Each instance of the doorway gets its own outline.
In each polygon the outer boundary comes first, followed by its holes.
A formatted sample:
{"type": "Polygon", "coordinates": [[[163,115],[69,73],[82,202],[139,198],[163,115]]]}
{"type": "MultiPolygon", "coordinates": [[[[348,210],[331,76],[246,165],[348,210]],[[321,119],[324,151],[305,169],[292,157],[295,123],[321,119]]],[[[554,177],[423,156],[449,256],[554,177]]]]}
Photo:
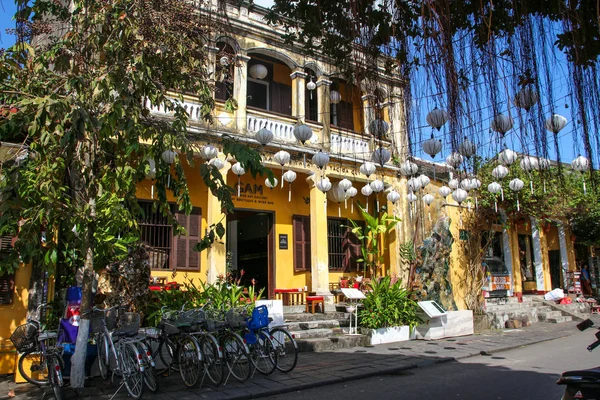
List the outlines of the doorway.
{"type": "Polygon", "coordinates": [[[254,284],[257,291],[263,290],[262,298],[271,298],[273,293],[275,278],[273,263],[274,256],[273,252],[274,246],[273,218],[274,214],[270,212],[239,209],[235,209],[233,214],[227,216],[227,269],[236,279],[240,279],[240,284],[246,287],[254,284]]]}
{"type": "Polygon", "coordinates": [[[565,290],[567,289],[563,287],[563,281],[561,278],[562,273],[561,269],[561,259],[560,250],[549,250],[548,253],[552,289],[557,288],[562,288],[565,290]]]}

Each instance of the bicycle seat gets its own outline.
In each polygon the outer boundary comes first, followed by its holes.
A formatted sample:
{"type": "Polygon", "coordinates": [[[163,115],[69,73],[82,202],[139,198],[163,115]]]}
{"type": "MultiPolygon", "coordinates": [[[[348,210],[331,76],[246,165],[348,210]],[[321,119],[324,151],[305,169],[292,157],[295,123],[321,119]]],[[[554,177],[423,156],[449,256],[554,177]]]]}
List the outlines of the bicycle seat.
{"type": "Polygon", "coordinates": [[[562,377],[574,377],[576,376],[581,377],[585,379],[600,380],[600,367],[596,367],[596,368],[585,370],[576,370],[564,372],[561,376],[562,377]]]}

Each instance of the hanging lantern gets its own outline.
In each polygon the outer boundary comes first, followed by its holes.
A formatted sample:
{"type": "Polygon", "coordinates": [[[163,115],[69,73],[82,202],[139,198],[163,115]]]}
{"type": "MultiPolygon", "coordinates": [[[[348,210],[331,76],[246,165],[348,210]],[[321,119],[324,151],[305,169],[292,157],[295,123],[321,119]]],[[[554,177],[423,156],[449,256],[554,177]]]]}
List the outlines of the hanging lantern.
{"type": "Polygon", "coordinates": [[[574,170],[579,172],[582,174],[584,195],[585,194],[587,194],[586,187],[585,179],[583,175],[586,171],[590,169],[590,162],[587,158],[580,155],[577,158],[572,161],[571,165],[574,170]]]}
{"type": "Polygon", "coordinates": [[[272,181],[268,178],[265,179],[265,184],[268,188],[272,189],[278,185],[278,181],[277,178],[273,177],[273,181],[271,182],[272,181]]]}
{"type": "Polygon", "coordinates": [[[514,123],[513,119],[511,117],[501,114],[497,114],[494,118],[491,124],[491,129],[499,133],[503,136],[507,132],[513,127],[514,123]]]}
{"type": "Polygon", "coordinates": [[[448,186],[442,186],[438,189],[438,193],[445,199],[452,191],[448,186]]]}
{"type": "Polygon", "coordinates": [[[491,174],[497,179],[501,179],[500,180],[507,176],[509,172],[508,168],[503,165],[498,165],[493,169],[491,174]]]}
{"type": "Polygon", "coordinates": [[[537,158],[529,156],[526,156],[522,158],[520,162],[520,166],[522,170],[529,173],[534,170],[538,169],[539,164],[537,158]]]}
{"type": "Polygon", "coordinates": [[[400,171],[403,176],[411,176],[417,173],[418,169],[418,166],[414,163],[408,160],[407,160],[402,163],[400,167],[400,171]]]}
{"type": "Polygon", "coordinates": [[[468,178],[467,178],[460,181],[460,187],[464,190],[468,192],[472,189],[471,184],[471,180],[468,178]]]}
{"type": "Polygon", "coordinates": [[[469,159],[476,153],[476,145],[466,137],[465,137],[463,141],[459,146],[458,152],[463,156],[469,159]]]}
{"type": "Polygon", "coordinates": [[[310,80],[307,84],[306,86],[309,91],[312,91],[316,89],[316,84],[313,80],[313,78],[314,77],[310,76],[310,80]]]}
{"type": "Polygon", "coordinates": [[[422,145],[424,152],[432,157],[432,159],[441,151],[442,147],[442,141],[440,140],[436,140],[432,132],[431,137],[431,138],[424,141],[422,145]]]}
{"type": "Polygon", "coordinates": [[[518,107],[525,109],[527,112],[534,105],[538,102],[539,96],[536,90],[533,87],[529,86],[520,90],[515,96],[513,100],[514,104],[518,107]]]}
{"type": "Polygon", "coordinates": [[[368,197],[373,193],[373,189],[371,187],[368,183],[362,187],[361,190],[362,195],[366,197],[366,211],[368,212],[369,203],[368,202],[368,197]]]}
{"type": "Polygon", "coordinates": [[[291,200],[291,185],[295,180],[297,178],[297,174],[293,171],[291,170],[287,170],[282,176],[282,181],[285,181],[289,183],[288,198],[288,202],[292,201],[291,200]]]}
{"type": "Polygon", "coordinates": [[[460,183],[458,180],[459,179],[452,179],[448,182],[448,186],[453,190],[457,189],[459,187],[460,183]]]}
{"type": "Polygon", "coordinates": [[[346,198],[350,198],[351,200],[351,213],[353,213],[353,200],[356,195],[357,195],[358,191],[355,187],[350,187],[346,192],[346,198]]]}
{"type": "Polygon", "coordinates": [[[480,180],[476,178],[472,178],[471,181],[471,185],[470,183],[471,189],[477,189],[481,187],[481,182],[480,180]]]}
{"type": "Polygon", "coordinates": [[[146,173],[146,178],[151,180],[155,179],[156,175],[156,164],[153,158],[146,158],[147,163],[148,161],[149,166],[149,170],[147,174],[146,173]]]}
{"type": "Polygon", "coordinates": [[[178,154],[174,151],[170,150],[165,150],[161,155],[162,160],[166,163],[168,164],[172,164],[174,161],[177,155],[178,154]]]}
{"type": "Polygon", "coordinates": [[[255,134],[255,138],[262,146],[266,146],[268,144],[272,141],[274,136],[272,132],[266,128],[262,128],[255,134]]]}
{"type": "Polygon", "coordinates": [[[336,104],[340,103],[341,99],[341,95],[338,91],[334,90],[331,90],[330,93],[330,101],[332,104],[336,104]]]}
{"type": "Polygon", "coordinates": [[[376,171],[376,165],[370,162],[365,162],[360,166],[359,171],[363,174],[368,178],[376,171]]]}
{"type": "Polygon", "coordinates": [[[293,128],[293,133],[296,139],[299,141],[304,145],[306,141],[310,140],[313,136],[313,132],[311,128],[305,124],[298,124],[293,128]]]}
{"type": "MultiPolygon", "coordinates": [[[[328,178],[322,178],[322,179],[318,181],[316,185],[317,189],[324,193],[326,193],[332,188],[332,184],[328,178]]],[[[324,202],[324,206],[325,214],[327,214],[327,196],[325,196],[324,202]]]]}
{"type": "Polygon", "coordinates": [[[417,200],[417,196],[412,192],[409,192],[408,196],[407,194],[407,200],[412,203],[416,201],[417,200]]]}
{"type": "Polygon", "coordinates": [[[376,179],[369,184],[373,192],[378,193],[384,190],[384,184],[381,180],[377,179],[376,179]]]}
{"type": "Polygon", "coordinates": [[[240,194],[240,188],[241,186],[240,181],[240,177],[245,174],[245,170],[239,162],[236,162],[232,167],[232,172],[238,176],[238,186],[237,195],[239,198],[240,194]]]}
{"type": "Polygon", "coordinates": [[[435,199],[433,195],[429,194],[425,194],[422,199],[425,204],[427,205],[428,209],[428,220],[431,221],[431,214],[429,208],[429,206],[433,203],[435,199]]]}
{"type": "Polygon", "coordinates": [[[387,200],[393,204],[395,204],[400,198],[400,194],[394,190],[391,190],[387,195],[387,200]]]}
{"type": "Polygon", "coordinates": [[[283,180],[284,168],[285,164],[289,163],[291,157],[289,153],[287,151],[281,150],[274,155],[273,158],[275,162],[281,165],[282,176],[281,185],[283,189],[283,185],[284,179],[283,180]]]}
{"type": "Polygon", "coordinates": [[[381,147],[377,149],[372,153],[372,160],[383,167],[385,163],[386,163],[391,159],[391,155],[390,151],[384,148],[381,147]]]}
{"type": "Polygon", "coordinates": [[[421,183],[419,178],[413,177],[407,180],[407,186],[410,191],[414,192],[420,189],[421,187],[421,183]]]}
{"type": "Polygon", "coordinates": [[[495,195],[501,192],[502,191],[502,187],[499,183],[495,182],[493,182],[488,185],[488,191],[494,195],[495,210],[497,213],[498,209],[497,204],[497,199],[495,195]]]}
{"type": "Polygon", "coordinates": [[[516,161],[518,157],[517,153],[509,149],[504,149],[499,155],[498,157],[501,163],[507,166],[513,165],[512,164],[516,161]]]}
{"type": "Polygon", "coordinates": [[[341,209],[340,205],[341,201],[345,201],[346,197],[346,191],[341,187],[340,187],[339,183],[334,183],[336,184],[333,184],[331,189],[327,193],[327,198],[332,201],[338,203],[338,217],[341,217],[341,209]]]}
{"type": "Polygon", "coordinates": [[[558,134],[566,125],[568,120],[564,117],[558,114],[554,114],[546,120],[545,124],[545,128],[549,131],[555,133],[553,134],[558,134]]]}
{"type": "Polygon", "coordinates": [[[520,211],[520,205],[519,200],[518,193],[524,186],[524,182],[518,178],[514,178],[516,179],[511,180],[509,184],[510,189],[517,193],[517,211],[520,211]]]}
{"type": "Polygon", "coordinates": [[[387,133],[389,129],[389,124],[385,121],[382,119],[376,119],[372,121],[371,121],[369,125],[369,132],[377,139],[383,139],[387,133]]]}
{"type": "Polygon", "coordinates": [[[460,153],[456,152],[452,152],[446,159],[446,163],[450,166],[455,169],[458,168],[463,161],[463,157],[460,153]]]}
{"type": "Polygon", "coordinates": [[[312,157],[312,163],[316,165],[321,171],[324,167],[325,168],[329,161],[329,154],[320,150],[312,157]]]}
{"type": "Polygon", "coordinates": [[[204,160],[209,161],[217,157],[218,155],[218,150],[213,146],[209,144],[204,146],[203,146],[200,151],[200,155],[204,160]]]}
{"type": "Polygon", "coordinates": [[[429,125],[439,131],[443,125],[447,122],[448,118],[448,114],[444,111],[436,107],[431,111],[427,114],[426,121],[429,125]]]}
{"type": "Polygon", "coordinates": [[[230,61],[229,57],[225,56],[222,56],[220,59],[220,64],[223,66],[225,66],[229,65],[230,61]]]}
{"type": "Polygon", "coordinates": [[[452,197],[460,206],[462,202],[465,201],[468,196],[468,193],[464,190],[460,188],[458,188],[452,192],[452,197]]]}
{"type": "MultiPolygon", "coordinates": [[[[349,180],[345,178],[338,183],[338,186],[345,192],[343,193],[347,192],[348,189],[352,188],[352,182],[349,180]]],[[[345,208],[347,208],[347,198],[345,198],[345,208]]]]}
{"type": "Polygon", "coordinates": [[[225,164],[224,161],[218,158],[215,158],[209,161],[209,165],[211,165],[217,169],[220,170],[223,168],[225,164]]]}
{"type": "Polygon", "coordinates": [[[264,65],[260,64],[253,64],[249,69],[249,74],[252,78],[261,80],[265,78],[266,77],[268,73],[268,69],[264,65]]]}
{"type": "Polygon", "coordinates": [[[545,158],[539,158],[538,161],[538,167],[540,171],[549,169],[551,164],[550,160],[549,160],[545,158]]]}
{"type": "Polygon", "coordinates": [[[420,185],[421,188],[425,188],[426,186],[430,184],[430,179],[427,175],[421,174],[418,178],[420,185]]]}

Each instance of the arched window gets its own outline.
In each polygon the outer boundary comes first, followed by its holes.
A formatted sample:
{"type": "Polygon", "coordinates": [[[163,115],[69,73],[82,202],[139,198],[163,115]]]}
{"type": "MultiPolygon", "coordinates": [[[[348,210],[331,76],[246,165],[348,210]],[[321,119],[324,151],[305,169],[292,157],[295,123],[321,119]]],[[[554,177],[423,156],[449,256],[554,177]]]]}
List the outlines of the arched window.
{"type": "Polygon", "coordinates": [[[217,44],[218,51],[216,59],[215,74],[216,83],[215,88],[215,99],[225,101],[233,95],[234,70],[235,66],[235,53],[232,47],[228,44],[221,42],[217,44]]]}
{"type": "Polygon", "coordinates": [[[260,54],[253,54],[248,64],[247,97],[247,106],[286,115],[292,115],[292,86],[291,69],[285,64],[274,58],[260,54]],[[266,68],[266,74],[263,78],[253,72],[259,70],[253,66],[261,64],[264,68],[260,68],[263,72],[266,68]]]}
{"type": "Polygon", "coordinates": [[[355,86],[340,80],[334,80],[330,90],[339,93],[339,96],[335,95],[330,96],[330,122],[332,126],[342,129],[357,132],[363,132],[363,114],[361,94],[360,90],[355,86]],[[340,102],[335,103],[338,99],[340,102]]]}

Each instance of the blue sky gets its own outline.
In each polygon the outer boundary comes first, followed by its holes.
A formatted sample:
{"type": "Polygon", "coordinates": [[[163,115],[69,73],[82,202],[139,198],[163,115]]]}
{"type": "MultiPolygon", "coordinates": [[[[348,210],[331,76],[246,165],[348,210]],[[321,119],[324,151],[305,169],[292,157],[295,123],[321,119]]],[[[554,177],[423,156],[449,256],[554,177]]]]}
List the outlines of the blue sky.
{"type": "Polygon", "coordinates": [[[14,22],[12,19],[16,11],[16,3],[12,0],[0,0],[0,48],[7,48],[11,46],[15,41],[15,36],[10,35],[5,32],[7,28],[14,28],[14,22]]]}

